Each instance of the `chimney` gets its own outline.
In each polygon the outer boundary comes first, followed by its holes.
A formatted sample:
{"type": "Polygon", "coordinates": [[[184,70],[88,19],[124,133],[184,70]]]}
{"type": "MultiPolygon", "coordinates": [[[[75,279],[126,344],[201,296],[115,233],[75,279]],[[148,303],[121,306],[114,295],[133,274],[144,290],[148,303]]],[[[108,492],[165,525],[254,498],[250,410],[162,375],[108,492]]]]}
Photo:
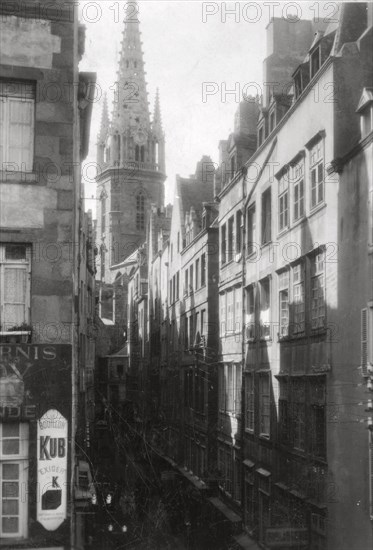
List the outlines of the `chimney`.
{"type": "Polygon", "coordinates": [[[304,20],[292,21],[288,19],[278,18],[273,18],[267,26],[267,56],[263,63],[263,82],[264,86],[263,95],[263,107],[268,108],[272,94],[283,94],[288,95],[292,82],[292,75],[294,71],[303,61],[308,52],[314,37],[314,30],[312,25],[312,21],[304,20]]]}

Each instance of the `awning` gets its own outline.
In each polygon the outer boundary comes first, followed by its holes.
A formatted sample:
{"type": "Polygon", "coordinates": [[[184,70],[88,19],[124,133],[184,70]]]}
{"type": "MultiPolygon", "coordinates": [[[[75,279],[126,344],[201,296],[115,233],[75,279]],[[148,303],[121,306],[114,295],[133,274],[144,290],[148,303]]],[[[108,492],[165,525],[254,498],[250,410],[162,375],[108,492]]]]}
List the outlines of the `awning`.
{"type": "Polygon", "coordinates": [[[253,468],[255,465],[256,464],[252,461],[248,459],[246,459],[243,461],[243,465],[247,467],[248,468],[253,468]]]}

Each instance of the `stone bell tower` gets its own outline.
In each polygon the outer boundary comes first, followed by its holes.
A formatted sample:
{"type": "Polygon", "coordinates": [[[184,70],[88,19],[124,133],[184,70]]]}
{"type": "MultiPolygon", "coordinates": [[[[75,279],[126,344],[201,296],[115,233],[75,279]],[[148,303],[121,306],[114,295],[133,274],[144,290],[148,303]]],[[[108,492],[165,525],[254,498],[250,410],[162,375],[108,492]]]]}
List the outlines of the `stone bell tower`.
{"type": "Polygon", "coordinates": [[[139,8],[137,2],[128,2],[127,7],[117,79],[113,87],[114,92],[112,114],[109,118],[107,97],[105,97],[97,146],[97,162],[99,166],[97,180],[97,243],[100,247],[101,265],[98,270],[98,277],[102,282],[111,283],[115,277],[116,266],[125,260],[145,241],[147,220],[153,203],[162,208],[164,201],[165,161],[165,139],[161,120],[159,94],[157,89],[153,114],[151,119],[147,94],[141,36],[139,25],[139,8]]]}

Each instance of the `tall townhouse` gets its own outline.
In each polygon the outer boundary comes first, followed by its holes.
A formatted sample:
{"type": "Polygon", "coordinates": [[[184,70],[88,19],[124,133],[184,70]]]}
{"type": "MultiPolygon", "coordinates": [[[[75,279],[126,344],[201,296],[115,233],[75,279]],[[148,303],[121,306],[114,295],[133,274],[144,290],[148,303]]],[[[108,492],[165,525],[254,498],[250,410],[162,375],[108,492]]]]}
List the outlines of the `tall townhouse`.
{"type": "MultiPolygon", "coordinates": [[[[242,175],[245,171],[245,163],[252,155],[256,148],[257,131],[256,126],[259,114],[259,101],[253,97],[239,104],[235,118],[234,131],[226,141],[221,141],[219,145],[219,167],[216,179],[216,192],[219,205],[219,248],[216,252],[219,268],[218,298],[219,302],[219,322],[217,328],[219,336],[217,353],[218,367],[218,413],[217,436],[217,464],[219,495],[219,501],[215,503],[220,508],[227,505],[239,513],[241,505],[242,437],[242,417],[241,404],[243,363],[242,358],[242,247],[244,215],[243,210],[245,189],[242,175]]],[[[242,523],[241,518],[238,514],[229,514],[226,510],[226,515],[232,524],[229,530],[233,533],[239,531],[242,523]]]]}
{"type": "Polygon", "coordinates": [[[225,408],[228,427],[235,435],[230,447],[225,435],[228,456],[220,455],[229,485],[222,486],[222,491],[233,500],[240,501],[246,532],[265,548],[363,549],[372,547],[372,530],[369,499],[371,495],[370,433],[368,429],[367,380],[361,376],[369,370],[368,343],[371,339],[367,324],[371,309],[371,273],[367,268],[371,239],[368,228],[371,223],[371,180],[368,172],[371,132],[370,106],[371,66],[371,5],[346,3],[338,6],[338,21],[319,22],[315,29],[312,22],[300,22],[301,34],[296,29],[298,25],[274,18],[267,27],[269,50],[264,65],[264,81],[282,84],[264,96],[257,127],[257,149],[246,164],[247,172],[232,180],[220,193],[221,277],[219,291],[227,296],[220,306],[220,324],[226,319],[225,338],[221,339],[223,373],[219,379],[219,388],[234,389],[219,392],[219,410],[225,408]],[[233,348],[236,313],[242,308],[243,327],[242,354],[233,348]],[[230,250],[238,234],[236,209],[242,208],[242,256],[230,250]],[[237,422],[241,367],[243,391],[241,430],[237,422]],[[236,452],[243,469],[241,477],[234,462],[236,452]],[[241,262],[242,276],[238,276],[233,262],[241,262]],[[242,297],[232,292],[242,286],[242,297]],[[232,345],[226,345],[229,331],[232,345]]]}
{"type": "MultiPolygon", "coordinates": [[[[84,52],[84,28],[78,24],[76,8],[72,2],[25,1],[20,3],[1,2],[0,43],[1,168],[0,179],[0,523],[0,547],[5,548],[79,548],[84,529],[84,517],[78,513],[79,461],[86,450],[77,436],[86,427],[78,413],[85,401],[85,387],[81,382],[87,374],[88,364],[80,349],[78,336],[87,337],[87,323],[81,324],[83,310],[79,301],[79,282],[85,278],[82,258],[86,244],[83,240],[84,221],[79,163],[87,156],[91,112],[95,89],[95,74],[78,72],[78,63],[84,52]]],[[[91,496],[87,491],[81,500],[87,503],[91,496]]],[[[80,296],[84,305],[87,297],[80,296]]]]}

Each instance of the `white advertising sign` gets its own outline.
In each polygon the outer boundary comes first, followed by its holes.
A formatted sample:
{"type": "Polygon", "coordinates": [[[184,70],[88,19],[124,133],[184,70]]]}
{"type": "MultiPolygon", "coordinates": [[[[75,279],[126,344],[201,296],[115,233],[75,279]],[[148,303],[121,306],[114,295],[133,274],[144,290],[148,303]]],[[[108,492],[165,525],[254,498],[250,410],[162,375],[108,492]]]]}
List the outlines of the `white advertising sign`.
{"type": "Polygon", "coordinates": [[[67,461],[68,439],[68,421],[55,409],[51,409],[46,412],[38,422],[37,437],[37,473],[39,493],[37,504],[37,520],[49,531],[54,531],[61,525],[66,518],[67,512],[67,461]]]}

